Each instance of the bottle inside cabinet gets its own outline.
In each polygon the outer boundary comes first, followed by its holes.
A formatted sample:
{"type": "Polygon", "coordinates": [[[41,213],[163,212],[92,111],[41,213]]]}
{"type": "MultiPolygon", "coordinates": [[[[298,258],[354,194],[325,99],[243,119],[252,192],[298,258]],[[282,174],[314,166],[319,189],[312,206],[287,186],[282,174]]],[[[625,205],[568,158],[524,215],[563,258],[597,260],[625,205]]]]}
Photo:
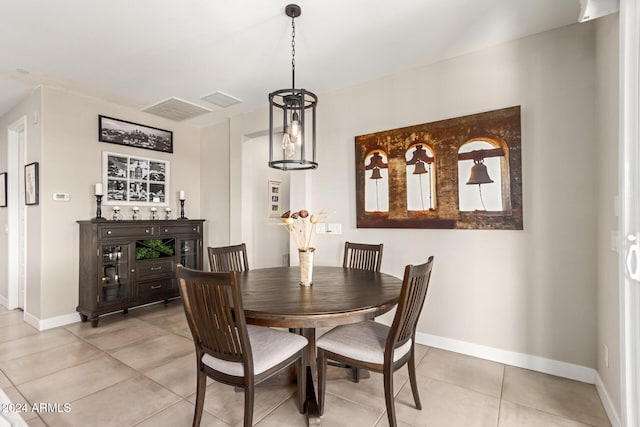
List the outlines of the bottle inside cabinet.
{"type": "Polygon", "coordinates": [[[193,269],[197,269],[199,264],[198,257],[199,257],[198,244],[199,241],[196,239],[184,239],[180,241],[180,251],[179,255],[180,263],[185,267],[193,269]]]}
{"type": "Polygon", "coordinates": [[[102,269],[101,298],[104,303],[113,302],[129,298],[130,295],[128,257],[128,247],[121,245],[108,245],[102,247],[102,269]]]}

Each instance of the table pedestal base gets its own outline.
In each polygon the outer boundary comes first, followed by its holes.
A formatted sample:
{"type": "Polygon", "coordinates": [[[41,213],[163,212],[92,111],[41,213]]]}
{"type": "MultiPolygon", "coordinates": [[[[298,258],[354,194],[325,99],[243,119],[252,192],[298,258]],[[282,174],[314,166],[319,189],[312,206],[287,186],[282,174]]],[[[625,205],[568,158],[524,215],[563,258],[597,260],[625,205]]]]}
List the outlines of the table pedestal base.
{"type": "Polygon", "coordinates": [[[306,367],[307,380],[306,387],[306,400],[305,407],[307,419],[307,425],[312,426],[320,426],[320,414],[316,396],[314,383],[313,380],[313,375],[310,367],[306,367]]]}

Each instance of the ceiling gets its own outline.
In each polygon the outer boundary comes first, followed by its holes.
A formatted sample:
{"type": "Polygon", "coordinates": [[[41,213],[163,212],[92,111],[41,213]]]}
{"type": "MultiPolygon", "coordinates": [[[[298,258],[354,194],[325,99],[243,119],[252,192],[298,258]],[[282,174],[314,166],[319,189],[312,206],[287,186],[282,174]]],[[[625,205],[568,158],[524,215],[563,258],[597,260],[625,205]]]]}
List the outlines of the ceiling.
{"type": "MultiPolygon", "coordinates": [[[[229,116],[268,105],[267,93],[291,86],[291,20],[283,13],[287,0],[0,0],[0,117],[40,85],[48,85],[141,109],[173,97],[203,106],[212,112],[184,121],[197,127],[219,122],[229,116]],[[200,99],[216,91],[221,91],[244,101],[231,107],[222,108],[200,99]]],[[[508,41],[578,22],[579,0],[374,0],[298,0],[303,15],[296,19],[296,85],[319,94],[321,108],[322,94],[508,41]]]]}

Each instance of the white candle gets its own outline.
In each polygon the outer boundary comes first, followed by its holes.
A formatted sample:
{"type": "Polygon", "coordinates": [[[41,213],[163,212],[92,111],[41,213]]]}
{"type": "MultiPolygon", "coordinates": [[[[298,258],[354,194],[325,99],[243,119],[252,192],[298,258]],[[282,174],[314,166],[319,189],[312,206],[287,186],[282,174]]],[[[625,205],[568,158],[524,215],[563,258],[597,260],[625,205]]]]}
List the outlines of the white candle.
{"type": "Polygon", "coordinates": [[[150,210],[152,211],[150,212],[155,212],[157,209],[154,207],[153,206],[150,210]]]}
{"type": "Polygon", "coordinates": [[[100,196],[103,195],[103,188],[101,183],[96,183],[95,186],[95,192],[94,192],[96,196],[100,196]]]}
{"type": "Polygon", "coordinates": [[[171,212],[171,208],[168,207],[166,208],[165,209],[166,212],[171,212]]]}
{"type": "Polygon", "coordinates": [[[179,200],[185,200],[185,194],[184,190],[180,190],[179,195],[179,200]]]}

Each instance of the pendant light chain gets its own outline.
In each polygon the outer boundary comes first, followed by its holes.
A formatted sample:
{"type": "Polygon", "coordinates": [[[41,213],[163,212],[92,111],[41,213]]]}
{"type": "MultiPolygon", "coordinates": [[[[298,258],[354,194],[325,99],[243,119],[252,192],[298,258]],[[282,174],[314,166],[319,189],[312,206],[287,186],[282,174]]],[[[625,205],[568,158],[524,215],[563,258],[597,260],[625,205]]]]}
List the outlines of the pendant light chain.
{"type": "Polygon", "coordinates": [[[292,67],[292,89],[295,89],[295,19],[296,18],[292,17],[292,33],[291,31],[292,40],[291,44],[292,50],[292,59],[291,63],[292,67]]]}

